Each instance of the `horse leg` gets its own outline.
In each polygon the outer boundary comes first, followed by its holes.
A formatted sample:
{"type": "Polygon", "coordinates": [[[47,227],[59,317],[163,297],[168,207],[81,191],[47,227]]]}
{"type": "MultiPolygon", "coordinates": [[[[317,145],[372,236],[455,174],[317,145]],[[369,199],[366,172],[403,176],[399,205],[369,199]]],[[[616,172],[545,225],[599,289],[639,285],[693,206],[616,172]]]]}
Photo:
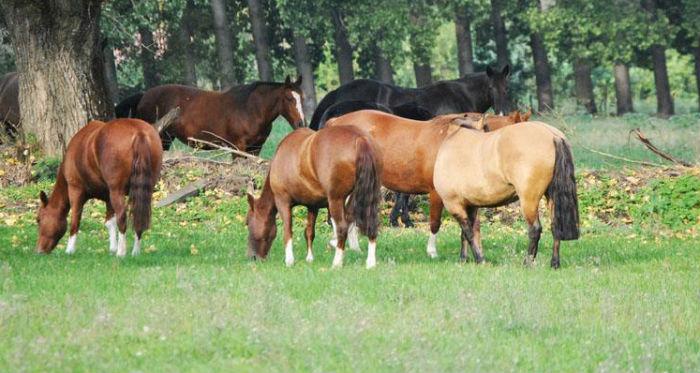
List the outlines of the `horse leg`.
{"type": "Polygon", "coordinates": [[[390,213],[389,219],[390,221],[391,226],[396,227],[400,226],[399,225],[398,220],[400,213],[401,207],[400,209],[400,204],[402,193],[394,193],[394,204],[390,213]]]}
{"type": "Polygon", "coordinates": [[[127,219],[125,197],[125,192],[122,190],[110,190],[110,203],[114,209],[118,231],[118,238],[116,255],[123,258],[126,254],[126,239],[127,219]]]}
{"type": "Polygon", "coordinates": [[[466,207],[465,212],[466,213],[453,215],[460,225],[461,229],[461,237],[462,241],[461,243],[460,258],[463,262],[467,260],[467,255],[466,253],[467,245],[470,247],[476,263],[479,264],[483,262],[483,251],[476,241],[474,235],[474,229],[475,223],[474,219],[476,216],[477,209],[474,207],[466,207]]]}
{"type": "Polygon", "coordinates": [[[291,204],[287,201],[275,201],[281,218],[283,222],[284,232],[283,236],[285,244],[285,263],[288,267],[293,265],[294,263],[292,225],[291,204]]]}
{"type": "Polygon", "coordinates": [[[85,202],[84,191],[69,186],[68,194],[71,212],[71,221],[70,234],[66,250],[66,254],[73,254],[77,248],[75,247],[81,219],[83,207],[85,202]]]}
{"type": "Polygon", "coordinates": [[[351,251],[361,252],[359,241],[359,229],[354,221],[353,202],[353,198],[352,194],[346,199],[345,208],[345,213],[346,221],[349,222],[348,237],[348,244],[351,251]]]}
{"type": "Polygon", "coordinates": [[[318,208],[313,208],[309,207],[307,211],[307,223],[306,228],[305,235],[307,246],[307,252],[306,261],[310,263],[314,261],[313,250],[313,243],[315,236],[315,228],[316,220],[318,212],[318,208]]]}
{"type": "Polygon", "coordinates": [[[115,214],[114,210],[110,202],[105,202],[106,207],[105,226],[107,227],[109,234],[109,253],[115,253],[117,249],[117,226],[115,214]]]}
{"type": "Polygon", "coordinates": [[[404,224],[404,227],[409,228],[414,226],[411,220],[410,215],[410,200],[411,194],[402,194],[401,199],[401,219],[404,224]]]}
{"type": "Polygon", "coordinates": [[[523,199],[521,202],[521,207],[523,215],[528,225],[528,235],[529,239],[528,252],[523,265],[529,266],[533,265],[538,251],[538,246],[542,230],[538,214],[539,199],[534,201],[527,199],[523,199]]]}
{"type": "MultiPolygon", "coordinates": [[[[553,252],[550,265],[551,265],[551,268],[556,269],[560,268],[560,261],[559,252],[561,240],[555,239],[553,241],[553,252]]],[[[548,199],[548,208],[550,215],[550,219],[553,225],[554,203],[552,199],[548,199]]]]}
{"type": "Polygon", "coordinates": [[[335,247],[336,247],[335,255],[333,261],[332,268],[338,268],[343,266],[344,249],[348,231],[348,223],[345,218],[344,205],[343,198],[339,199],[329,199],[329,210],[334,226],[335,234],[337,238],[335,247]]]}
{"type": "Polygon", "coordinates": [[[427,253],[430,258],[437,258],[436,236],[440,228],[441,224],[441,219],[443,208],[444,208],[442,200],[435,190],[433,190],[429,193],[430,211],[430,227],[431,233],[429,237],[427,248],[427,253]]]}

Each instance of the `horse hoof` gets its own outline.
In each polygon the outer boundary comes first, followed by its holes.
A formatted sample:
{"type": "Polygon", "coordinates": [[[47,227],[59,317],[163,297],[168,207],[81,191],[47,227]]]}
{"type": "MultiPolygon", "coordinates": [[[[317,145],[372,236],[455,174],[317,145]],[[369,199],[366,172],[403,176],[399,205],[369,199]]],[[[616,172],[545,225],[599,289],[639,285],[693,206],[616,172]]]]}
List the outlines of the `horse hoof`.
{"type": "Polygon", "coordinates": [[[406,222],[404,224],[405,229],[406,228],[413,228],[415,225],[410,221],[406,222]]]}
{"type": "Polygon", "coordinates": [[[311,263],[315,260],[314,259],[313,255],[307,255],[306,259],[305,259],[307,263],[311,263]]]}
{"type": "Polygon", "coordinates": [[[366,264],[366,269],[371,269],[376,267],[376,262],[372,261],[367,261],[366,264]]]}
{"type": "Polygon", "coordinates": [[[534,258],[528,255],[529,256],[526,256],[523,262],[523,265],[526,267],[534,267],[536,263],[534,258]]]}
{"type": "Polygon", "coordinates": [[[390,225],[393,227],[399,227],[399,223],[398,220],[390,220],[390,225]]]}
{"type": "Polygon", "coordinates": [[[437,252],[434,252],[428,251],[427,254],[429,257],[429,258],[434,259],[438,258],[438,256],[437,252]]]}
{"type": "Polygon", "coordinates": [[[291,260],[285,260],[285,265],[288,267],[292,267],[294,265],[294,261],[293,259],[291,260]]]}
{"type": "Polygon", "coordinates": [[[554,257],[551,261],[551,268],[554,269],[559,269],[560,267],[560,262],[558,258],[554,259],[554,257]]]}

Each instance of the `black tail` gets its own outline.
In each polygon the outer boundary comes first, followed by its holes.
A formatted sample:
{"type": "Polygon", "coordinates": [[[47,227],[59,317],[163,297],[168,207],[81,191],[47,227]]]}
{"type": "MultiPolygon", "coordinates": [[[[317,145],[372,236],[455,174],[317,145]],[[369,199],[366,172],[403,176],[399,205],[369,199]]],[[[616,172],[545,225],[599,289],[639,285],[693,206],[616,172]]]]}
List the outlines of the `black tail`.
{"type": "Polygon", "coordinates": [[[318,130],[323,127],[326,123],[322,123],[322,117],[325,112],[329,107],[335,103],[336,90],[334,90],[326,95],[321,101],[316,108],[312,117],[309,127],[314,130],[318,130]]]}
{"type": "Polygon", "coordinates": [[[554,238],[558,240],[574,240],[579,238],[579,217],[577,193],[573,159],[569,144],[563,139],[557,138],[554,140],[555,146],[555,165],[553,177],[547,190],[547,194],[553,203],[553,209],[552,230],[554,238]]]}
{"type": "Polygon", "coordinates": [[[132,145],[133,153],[132,171],[129,182],[129,201],[131,205],[131,212],[134,231],[139,235],[149,227],[151,218],[151,206],[153,189],[155,182],[152,170],[151,150],[146,137],[142,134],[138,134],[132,145]]]}
{"type": "Polygon", "coordinates": [[[139,92],[126,98],[117,104],[115,108],[115,112],[116,118],[133,118],[137,117],[137,108],[143,96],[144,92],[139,92]]]}
{"type": "Polygon", "coordinates": [[[365,138],[356,139],[356,167],[355,184],[353,194],[353,211],[355,222],[361,233],[374,240],[377,236],[379,222],[378,219],[378,212],[381,201],[381,196],[380,189],[381,185],[380,178],[380,170],[377,163],[377,158],[374,150],[365,138]]]}

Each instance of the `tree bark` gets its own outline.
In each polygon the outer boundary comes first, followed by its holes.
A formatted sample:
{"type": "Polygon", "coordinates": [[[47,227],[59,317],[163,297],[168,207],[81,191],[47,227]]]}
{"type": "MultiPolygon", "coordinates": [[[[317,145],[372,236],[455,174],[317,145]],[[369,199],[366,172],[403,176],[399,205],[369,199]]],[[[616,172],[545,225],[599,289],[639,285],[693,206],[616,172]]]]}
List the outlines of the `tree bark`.
{"type": "Polygon", "coordinates": [[[455,26],[457,46],[459,75],[462,76],[474,72],[472,39],[471,34],[470,21],[466,12],[466,7],[463,7],[458,10],[455,16],[455,26]]]}
{"type": "Polygon", "coordinates": [[[375,58],[375,78],[380,81],[385,83],[394,84],[393,73],[393,69],[389,60],[385,57],[380,49],[376,47],[375,58]]]}
{"type": "Polygon", "coordinates": [[[666,62],[665,47],[658,44],[656,44],[651,46],[651,51],[654,68],[654,77],[656,90],[657,104],[657,116],[664,118],[668,118],[674,114],[674,105],[671,93],[666,62]]]}
{"type": "Polygon", "coordinates": [[[187,0],[185,11],[181,20],[180,35],[180,40],[183,51],[182,55],[184,67],[183,83],[192,86],[197,86],[196,65],[196,60],[193,51],[194,46],[193,39],[194,36],[192,14],[195,6],[193,0],[187,0]]]}
{"type": "Polygon", "coordinates": [[[700,112],[700,41],[698,41],[698,45],[694,50],[695,73],[696,83],[697,87],[698,105],[698,109],[700,112]]]}
{"type": "Polygon", "coordinates": [[[218,57],[221,70],[221,86],[229,86],[236,83],[234,72],[233,44],[225,4],[223,0],[211,0],[210,4],[212,9],[218,57]]]}
{"type": "Polygon", "coordinates": [[[259,78],[264,81],[273,81],[273,72],[270,54],[270,49],[268,40],[269,34],[264,17],[264,10],[262,4],[263,0],[247,0],[249,8],[249,12],[252,29],[253,38],[256,52],[256,59],[258,68],[259,78]]]}
{"type": "Polygon", "coordinates": [[[551,111],[554,107],[554,100],[551,82],[551,71],[542,35],[536,32],[530,34],[531,42],[531,46],[533,57],[537,90],[538,104],[538,111],[540,112],[551,111]]]}
{"type": "Polygon", "coordinates": [[[340,83],[345,84],[353,80],[354,80],[353,63],[353,50],[348,38],[348,34],[340,11],[333,9],[331,12],[334,28],[335,56],[337,63],[340,83]]]}
{"type": "Polygon", "coordinates": [[[621,63],[616,63],[614,66],[615,90],[617,111],[617,115],[623,115],[627,113],[633,112],[633,105],[629,71],[628,65],[621,63]]]}
{"type": "Polygon", "coordinates": [[[302,90],[304,94],[304,112],[305,118],[311,118],[316,107],[316,97],[315,88],[314,71],[305,37],[297,32],[294,32],[294,46],[295,60],[298,72],[302,77],[302,90]]]}
{"type": "Polygon", "coordinates": [[[420,88],[420,87],[424,87],[432,84],[432,69],[430,64],[425,64],[414,60],[413,67],[414,65],[414,72],[416,80],[416,86],[420,88]]]}
{"type": "Polygon", "coordinates": [[[102,48],[104,64],[104,74],[105,84],[108,100],[108,106],[113,107],[118,101],[119,95],[117,79],[117,74],[113,49],[106,39],[102,42],[102,48]]]}
{"type": "Polygon", "coordinates": [[[508,54],[507,37],[505,25],[501,14],[502,10],[500,0],[491,0],[491,21],[494,33],[494,37],[496,45],[497,63],[498,61],[499,68],[505,66],[509,61],[508,54]]]}
{"type": "Polygon", "coordinates": [[[589,62],[582,59],[577,59],[574,61],[575,83],[577,101],[586,108],[586,111],[591,114],[597,114],[597,109],[594,96],[592,79],[591,76],[591,66],[589,62]]]}
{"type": "Polygon", "coordinates": [[[157,68],[154,51],[155,47],[151,30],[145,27],[140,27],[139,32],[141,36],[141,53],[140,57],[142,66],[145,90],[160,84],[160,75],[157,68]]]}
{"type": "Polygon", "coordinates": [[[17,70],[21,74],[19,98],[24,130],[35,135],[43,151],[48,155],[57,156],[64,152],[68,142],[79,129],[92,119],[106,119],[113,116],[113,108],[108,105],[107,91],[104,85],[104,71],[99,24],[102,0],[69,1],[7,0],[0,3],[11,37],[15,52],[17,70]]]}

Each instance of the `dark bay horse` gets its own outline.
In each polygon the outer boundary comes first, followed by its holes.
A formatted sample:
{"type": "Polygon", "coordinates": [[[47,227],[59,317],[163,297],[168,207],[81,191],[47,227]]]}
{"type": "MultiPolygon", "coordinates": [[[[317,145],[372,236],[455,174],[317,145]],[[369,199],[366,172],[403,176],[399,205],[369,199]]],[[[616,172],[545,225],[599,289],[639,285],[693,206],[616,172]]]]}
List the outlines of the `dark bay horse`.
{"type": "Polygon", "coordinates": [[[378,211],[381,200],[380,189],[381,159],[372,140],[366,137],[360,130],[350,127],[325,128],[317,132],[307,128],[297,129],[282,140],[270,165],[270,169],[260,197],[256,199],[252,194],[248,194],[249,211],[247,217],[249,235],[248,254],[265,258],[276,235],[275,217],[278,211],[284,224],[285,263],[290,267],[294,262],[292,232],[292,207],[298,205],[306,206],[308,210],[307,223],[305,235],[307,244],[307,261],[313,261],[312,251],[317,213],[319,208],[328,206],[337,239],[333,268],[342,266],[346,239],[353,224],[369,238],[366,266],[370,269],[376,265],[376,240],[378,229],[378,211]]]}
{"type": "Polygon", "coordinates": [[[170,146],[172,140],[176,138],[185,143],[191,138],[227,145],[231,145],[242,151],[258,154],[271,131],[273,121],[280,115],[284,117],[294,129],[304,125],[303,104],[303,93],[301,89],[301,76],[293,83],[288,76],[284,83],[270,82],[256,82],[245,85],[232,87],[224,91],[218,92],[201,90],[193,87],[178,85],[165,85],[152,88],[144,93],[137,106],[135,117],[154,123],[172,109],[180,106],[180,116],[160,134],[166,151],[170,146]]]}
{"type": "Polygon", "coordinates": [[[315,129],[320,128],[321,118],[327,109],[334,104],[345,101],[357,100],[366,102],[379,104],[392,108],[406,103],[413,102],[433,115],[437,115],[468,112],[484,112],[493,107],[497,114],[510,112],[510,102],[507,90],[507,79],[510,72],[509,65],[499,70],[494,70],[488,66],[486,72],[469,74],[459,79],[442,81],[420,88],[405,88],[373,80],[364,79],[356,80],[341,86],[327,94],[321,101],[315,111],[310,124],[310,128],[315,129]]]}
{"type": "Polygon", "coordinates": [[[15,138],[17,134],[21,119],[20,115],[19,100],[19,74],[15,72],[5,74],[0,81],[0,123],[3,128],[0,128],[0,130],[5,131],[10,138],[15,138]]]}
{"type": "Polygon", "coordinates": [[[132,256],[139,253],[142,233],[150,226],[152,193],[160,174],[162,155],[162,147],[158,132],[149,124],[139,119],[116,119],[109,122],[92,121],[78,131],[70,141],[58,172],[56,183],[49,198],[42,190],[40,194],[40,206],[37,219],[39,229],[37,251],[41,253],[50,253],[65,233],[67,226],[67,213],[71,211],[71,228],[66,253],[74,253],[84,202],[94,198],[104,201],[106,205],[106,225],[109,230],[110,242],[110,251],[121,257],[126,255],[127,208],[124,196],[128,194],[135,236],[132,256]]]}
{"type": "Polygon", "coordinates": [[[560,131],[542,122],[527,122],[486,133],[474,129],[462,128],[448,136],[441,146],[435,161],[434,172],[434,186],[448,211],[455,217],[462,229],[461,259],[466,259],[466,248],[468,244],[477,263],[484,261],[481,246],[473,235],[478,207],[493,207],[519,200],[522,213],[528,225],[529,247],[525,263],[529,264],[536,258],[542,228],[539,221],[538,206],[542,197],[546,196],[551,216],[554,243],[551,267],[556,268],[560,267],[559,249],[561,240],[571,240],[579,238],[579,217],[576,184],[573,159],[569,143],[560,131]]]}

